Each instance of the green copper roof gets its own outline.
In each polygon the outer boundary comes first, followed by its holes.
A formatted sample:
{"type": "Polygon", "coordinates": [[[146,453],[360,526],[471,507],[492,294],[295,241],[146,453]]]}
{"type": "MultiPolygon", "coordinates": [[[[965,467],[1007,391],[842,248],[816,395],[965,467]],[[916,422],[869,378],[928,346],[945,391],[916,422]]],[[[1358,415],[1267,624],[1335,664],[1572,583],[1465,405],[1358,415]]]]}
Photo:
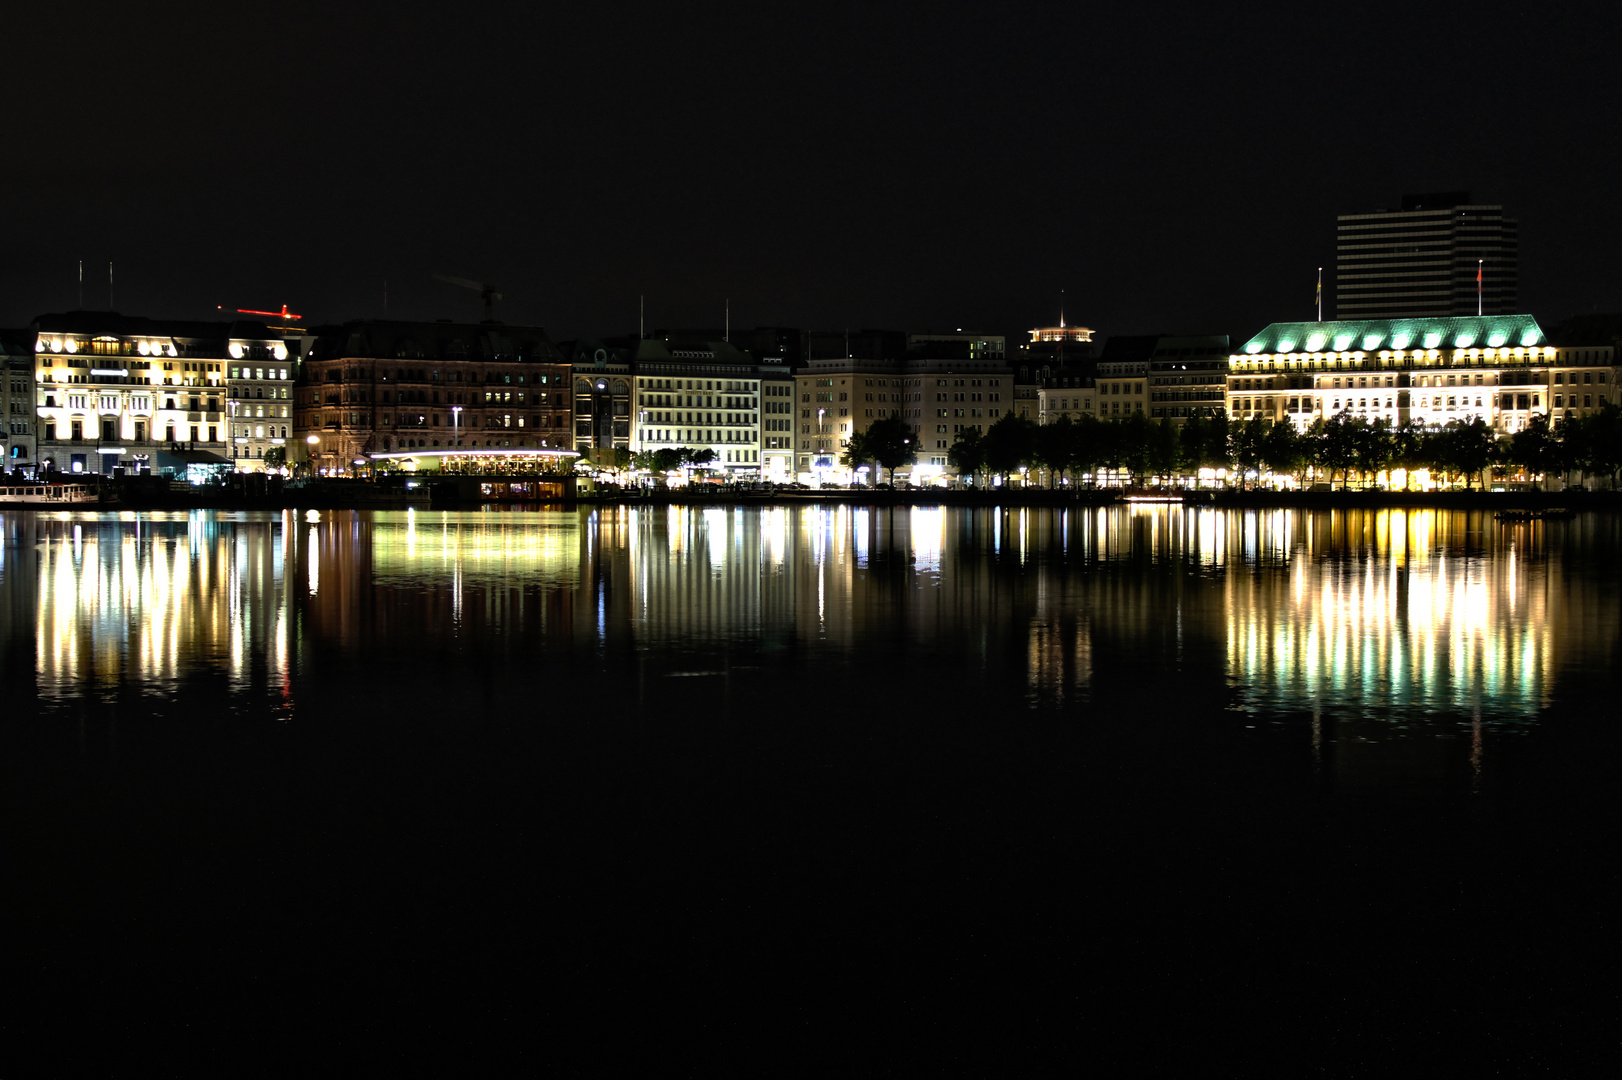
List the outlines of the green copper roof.
{"type": "Polygon", "coordinates": [[[1274,353],[1301,353],[1430,349],[1521,347],[1546,345],[1548,339],[1531,314],[1498,316],[1273,323],[1240,347],[1243,354],[1274,353]]]}

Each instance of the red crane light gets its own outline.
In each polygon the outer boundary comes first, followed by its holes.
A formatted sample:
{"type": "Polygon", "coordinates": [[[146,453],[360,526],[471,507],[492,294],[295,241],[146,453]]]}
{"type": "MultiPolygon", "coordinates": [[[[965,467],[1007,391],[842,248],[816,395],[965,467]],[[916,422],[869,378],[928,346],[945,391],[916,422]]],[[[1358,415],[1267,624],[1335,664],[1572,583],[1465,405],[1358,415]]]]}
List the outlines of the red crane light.
{"type": "Polygon", "coordinates": [[[236,309],[237,313],[258,315],[293,320],[302,319],[301,315],[294,314],[290,313],[286,304],[284,304],[280,312],[270,311],[262,311],[247,309],[236,309]]]}

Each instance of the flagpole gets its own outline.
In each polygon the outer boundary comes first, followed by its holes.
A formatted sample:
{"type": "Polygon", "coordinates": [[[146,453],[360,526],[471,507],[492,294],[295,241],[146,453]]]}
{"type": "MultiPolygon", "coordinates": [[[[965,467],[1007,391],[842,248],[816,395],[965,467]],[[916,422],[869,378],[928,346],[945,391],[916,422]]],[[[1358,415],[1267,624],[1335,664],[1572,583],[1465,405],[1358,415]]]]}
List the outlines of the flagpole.
{"type": "Polygon", "coordinates": [[[1322,322],[1322,267],[1318,267],[1318,275],[1316,295],[1317,311],[1317,321],[1322,322]]]}
{"type": "Polygon", "coordinates": [[[1478,289],[1478,317],[1481,317],[1483,313],[1482,304],[1482,294],[1483,272],[1484,260],[1478,260],[1478,275],[1477,279],[1478,289]]]}

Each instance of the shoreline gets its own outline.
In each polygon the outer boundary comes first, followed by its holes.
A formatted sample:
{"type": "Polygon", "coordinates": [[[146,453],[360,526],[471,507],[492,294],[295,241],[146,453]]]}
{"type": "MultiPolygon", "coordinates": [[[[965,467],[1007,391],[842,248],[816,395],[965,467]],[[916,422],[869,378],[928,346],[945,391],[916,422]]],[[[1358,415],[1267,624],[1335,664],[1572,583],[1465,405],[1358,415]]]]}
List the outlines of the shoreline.
{"type": "Polygon", "coordinates": [[[1135,493],[1130,499],[1125,489],[1047,490],[1043,489],[856,491],[841,489],[749,493],[727,492],[685,494],[666,492],[653,497],[617,492],[555,500],[442,500],[428,494],[379,489],[347,497],[331,491],[295,490],[257,496],[185,497],[143,497],[94,502],[52,503],[0,502],[0,511],[24,510],[51,511],[95,510],[164,511],[216,510],[243,511],[402,509],[471,511],[487,507],[736,506],[856,505],[879,508],[904,507],[1103,507],[1133,505],[1175,505],[1200,509],[1393,509],[1617,511],[1622,508],[1622,491],[1512,492],[1454,491],[1430,492],[1344,491],[1327,492],[1180,490],[1135,493]]]}

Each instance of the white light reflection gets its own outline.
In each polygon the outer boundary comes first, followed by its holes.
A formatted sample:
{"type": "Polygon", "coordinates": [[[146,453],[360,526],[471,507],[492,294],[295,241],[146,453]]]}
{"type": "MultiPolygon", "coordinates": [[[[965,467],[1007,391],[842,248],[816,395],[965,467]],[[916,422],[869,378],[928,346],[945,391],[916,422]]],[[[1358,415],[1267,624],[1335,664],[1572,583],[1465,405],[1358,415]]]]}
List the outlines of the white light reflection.
{"type": "Polygon", "coordinates": [[[285,688],[285,632],[279,625],[287,600],[280,577],[268,573],[279,537],[273,522],[236,520],[201,514],[185,519],[154,514],[142,522],[124,513],[99,515],[71,525],[44,517],[36,522],[40,537],[35,629],[37,689],[42,699],[117,692],[132,685],[144,692],[171,693],[190,671],[207,668],[221,669],[233,687],[243,687],[254,674],[253,657],[267,652],[279,657],[264,665],[271,683],[285,688]]]}
{"type": "Polygon", "coordinates": [[[727,518],[724,510],[705,508],[702,518],[706,551],[712,570],[720,571],[724,565],[727,557],[726,535],[727,531],[727,518]]]}
{"type": "Polygon", "coordinates": [[[1529,719],[1541,704],[1554,663],[1545,617],[1551,585],[1543,573],[1528,574],[1508,552],[1499,557],[1458,558],[1445,551],[1429,556],[1434,511],[1339,512],[1309,518],[1308,540],[1288,563],[1263,561],[1260,572],[1226,577],[1230,673],[1251,703],[1342,712],[1343,719],[1401,726],[1439,715],[1462,716],[1486,704],[1491,721],[1529,719]]]}
{"type": "Polygon", "coordinates": [[[308,531],[307,544],[307,553],[308,571],[307,575],[309,595],[316,596],[319,591],[320,557],[320,547],[317,529],[312,525],[308,531]]]}
{"type": "Polygon", "coordinates": [[[938,575],[941,569],[945,532],[946,512],[943,507],[915,507],[911,512],[910,521],[915,567],[917,571],[938,575]]]}

